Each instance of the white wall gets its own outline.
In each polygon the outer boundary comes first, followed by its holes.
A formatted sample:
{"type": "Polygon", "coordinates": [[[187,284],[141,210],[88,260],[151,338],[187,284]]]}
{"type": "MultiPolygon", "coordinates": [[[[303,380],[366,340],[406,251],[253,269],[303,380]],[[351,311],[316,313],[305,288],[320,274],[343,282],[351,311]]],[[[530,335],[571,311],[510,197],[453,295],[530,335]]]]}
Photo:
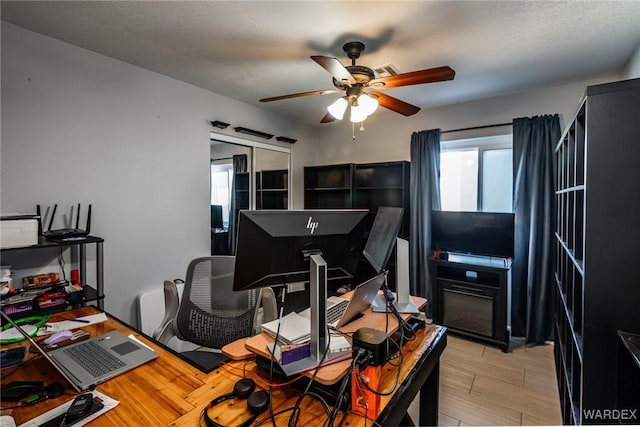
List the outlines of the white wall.
{"type": "Polygon", "coordinates": [[[36,203],[66,209],[73,203],[93,204],[92,234],[104,237],[105,285],[106,292],[105,309],[125,321],[133,321],[135,296],[144,290],[160,287],[164,279],[183,277],[189,260],[210,253],[209,218],[209,146],[210,120],[218,120],[305,140],[306,130],[295,122],[199,88],[2,22],[2,51],[1,212],[34,212],[36,203]]]}
{"type": "Polygon", "coordinates": [[[623,75],[625,79],[640,78],[640,43],[638,46],[625,68],[623,75]]]}

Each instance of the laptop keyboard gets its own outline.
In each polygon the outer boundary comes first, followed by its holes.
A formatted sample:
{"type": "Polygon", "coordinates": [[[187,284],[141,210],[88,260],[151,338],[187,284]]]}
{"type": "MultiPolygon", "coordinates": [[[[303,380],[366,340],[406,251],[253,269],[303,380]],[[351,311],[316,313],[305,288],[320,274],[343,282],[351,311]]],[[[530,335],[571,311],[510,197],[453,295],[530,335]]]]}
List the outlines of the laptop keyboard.
{"type": "Polygon", "coordinates": [[[327,309],[327,323],[332,324],[336,322],[341,318],[345,311],[350,300],[344,300],[339,302],[327,309]]]}
{"type": "Polygon", "coordinates": [[[126,366],[124,362],[114,356],[97,344],[93,342],[87,342],[80,345],[65,349],[64,352],[91,374],[96,377],[109,373],[119,368],[126,366]]]}

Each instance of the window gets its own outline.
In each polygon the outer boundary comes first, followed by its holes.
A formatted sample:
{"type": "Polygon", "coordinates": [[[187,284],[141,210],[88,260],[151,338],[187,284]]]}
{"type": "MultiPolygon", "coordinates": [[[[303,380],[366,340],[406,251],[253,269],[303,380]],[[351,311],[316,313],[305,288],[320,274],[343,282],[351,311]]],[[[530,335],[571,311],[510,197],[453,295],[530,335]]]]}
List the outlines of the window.
{"type": "Polygon", "coordinates": [[[442,210],[460,211],[512,212],[512,187],[513,183],[512,160],[512,140],[511,135],[498,136],[448,141],[441,141],[441,160],[440,183],[442,210]]]}
{"type": "Polygon", "coordinates": [[[223,221],[224,227],[227,228],[229,219],[229,207],[231,200],[231,192],[233,176],[233,164],[230,162],[224,162],[216,161],[211,163],[211,205],[222,205],[223,221]]]}

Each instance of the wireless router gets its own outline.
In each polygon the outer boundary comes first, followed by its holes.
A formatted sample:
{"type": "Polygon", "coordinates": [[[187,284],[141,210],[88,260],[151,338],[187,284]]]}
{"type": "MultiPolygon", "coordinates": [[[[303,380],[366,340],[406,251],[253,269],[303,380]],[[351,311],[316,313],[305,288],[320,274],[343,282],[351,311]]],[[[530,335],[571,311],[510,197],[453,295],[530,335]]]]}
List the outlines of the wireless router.
{"type": "MultiPolygon", "coordinates": [[[[85,229],[80,229],[79,225],[81,205],[78,203],[76,214],[76,223],[75,228],[64,228],[51,230],[57,208],[57,204],[55,204],[52,212],[47,231],[43,233],[44,237],[51,240],[56,240],[54,239],[62,240],[72,238],[85,237],[90,234],[91,218],[91,213],[92,205],[89,203],[88,209],[86,227],[85,229]]],[[[38,211],[41,209],[38,205],[38,211]]]]}

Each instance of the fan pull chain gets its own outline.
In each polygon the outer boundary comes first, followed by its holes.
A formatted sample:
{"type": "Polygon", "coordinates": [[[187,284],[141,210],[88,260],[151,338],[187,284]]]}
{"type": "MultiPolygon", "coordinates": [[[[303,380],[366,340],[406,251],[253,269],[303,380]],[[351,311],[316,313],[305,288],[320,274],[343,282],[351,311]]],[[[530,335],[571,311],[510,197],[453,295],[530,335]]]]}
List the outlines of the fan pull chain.
{"type": "Polygon", "coordinates": [[[352,140],[354,141],[356,140],[355,131],[355,123],[352,122],[352,140]]]}

